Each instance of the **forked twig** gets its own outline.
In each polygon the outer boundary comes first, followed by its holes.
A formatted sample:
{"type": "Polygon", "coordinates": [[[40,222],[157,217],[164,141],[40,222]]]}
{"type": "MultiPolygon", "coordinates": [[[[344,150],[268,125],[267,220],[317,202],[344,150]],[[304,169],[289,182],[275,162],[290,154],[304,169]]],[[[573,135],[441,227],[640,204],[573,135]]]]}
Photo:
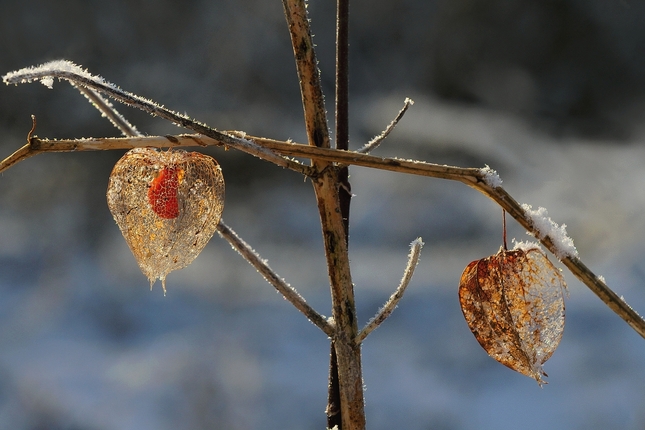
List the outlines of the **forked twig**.
{"type": "Polygon", "coordinates": [[[410,106],[414,104],[414,101],[409,98],[405,98],[404,105],[392,122],[390,123],[382,133],[376,136],[371,140],[364,146],[355,152],[367,154],[379,146],[385,138],[389,135],[399,122],[407,111],[410,106]]]}
{"type": "MultiPolygon", "coordinates": [[[[331,344],[335,351],[330,368],[330,383],[338,376],[338,385],[330,388],[328,401],[338,402],[340,421],[334,417],[329,424],[340,423],[343,430],[365,430],[364,401],[360,350],[353,342],[358,332],[355,302],[348,251],[347,234],[349,201],[351,197],[346,169],[339,169],[327,161],[312,158],[312,167],[321,174],[312,180],[320,218],[331,295],[332,315],[337,330],[331,344]]],[[[308,144],[320,148],[330,148],[330,140],[319,70],[305,0],[282,0],[291,40],[300,86],[308,144]]],[[[336,98],[336,106],[340,108],[338,138],[339,149],[347,149],[347,129],[343,94],[340,99],[336,98]]],[[[339,0],[339,9],[348,5],[348,0],[339,0]]],[[[332,405],[328,403],[328,414],[332,405]]]]}
{"type": "MultiPolygon", "coordinates": [[[[311,321],[330,337],[333,333],[333,327],[324,317],[315,311],[295,289],[288,284],[268,266],[267,262],[263,259],[227,225],[220,219],[217,228],[218,234],[230,243],[247,261],[260,272],[265,279],[279,292],[311,321]]],[[[105,99],[93,90],[72,84],[84,95],[89,99],[92,104],[118,128],[127,136],[141,138],[142,134],[105,99]]],[[[35,128],[35,117],[33,125],[27,140],[32,141],[32,134],[35,128]]],[[[167,137],[168,141],[172,142],[173,138],[167,137]]],[[[196,139],[194,143],[200,143],[196,139]]]]}
{"type": "Polygon", "coordinates": [[[312,308],[298,292],[281,278],[269,267],[268,263],[259,256],[255,251],[221,220],[217,227],[217,231],[220,236],[228,241],[235,250],[257,270],[279,292],[314,324],[327,334],[330,338],[334,336],[334,327],[327,319],[312,308]]]}
{"type": "Polygon", "coordinates": [[[122,115],[115,109],[113,105],[98,92],[89,88],[83,86],[77,85],[70,81],[70,84],[76,88],[80,93],[86,97],[91,104],[95,107],[117,128],[126,136],[142,136],[142,134],[122,115]]]}
{"type": "Polygon", "coordinates": [[[356,338],[356,343],[359,344],[376,328],[389,317],[398,304],[404,293],[412,277],[418,262],[423,243],[420,237],[411,242],[411,248],[406,268],[402,279],[399,285],[395,291],[384,305],[378,312],[366,325],[358,334],[356,338]]]}
{"type": "Polygon", "coordinates": [[[61,60],[47,63],[37,67],[26,68],[3,75],[3,81],[7,84],[29,83],[39,81],[51,86],[54,78],[69,80],[76,87],[84,87],[107,95],[122,103],[139,109],[150,114],[167,120],[177,125],[219,141],[221,145],[232,147],[254,155],[284,168],[290,169],[309,176],[312,172],[310,167],[276,154],[267,148],[259,147],[254,143],[242,138],[228,135],[190,118],[159,105],[152,101],[123,90],[100,77],[92,75],[77,65],[68,61],[61,60]]]}

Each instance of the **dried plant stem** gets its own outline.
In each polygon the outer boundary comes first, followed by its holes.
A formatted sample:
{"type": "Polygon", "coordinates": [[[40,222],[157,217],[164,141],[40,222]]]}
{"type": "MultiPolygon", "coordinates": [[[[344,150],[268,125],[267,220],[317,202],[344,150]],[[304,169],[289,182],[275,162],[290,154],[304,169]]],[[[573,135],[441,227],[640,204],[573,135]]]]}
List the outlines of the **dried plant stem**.
{"type": "MultiPolygon", "coordinates": [[[[337,0],[336,35],[335,113],[335,149],[349,150],[349,12],[349,0],[337,0]]],[[[330,358],[328,393],[328,398],[326,411],[327,415],[327,428],[343,428],[343,409],[348,409],[342,403],[339,369],[337,361],[337,354],[333,353],[330,358]]],[[[349,243],[349,222],[352,193],[349,178],[349,166],[344,166],[338,170],[337,178],[339,205],[344,228],[345,241],[349,243]]],[[[332,349],[337,348],[332,341],[332,349]]]]}
{"type": "Polygon", "coordinates": [[[411,244],[411,248],[406,268],[402,279],[399,285],[395,291],[384,305],[379,311],[358,334],[356,340],[357,343],[362,343],[367,336],[383,322],[389,317],[398,304],[404,293],[412,277],[419,260],[420,253],[423,245],[421,238],[416,238],[411,244]]]}
{"type": "Polygon", "coordinates": [[[366,144],[355,152],[367,154],[379,146],[383,141],[392,131],[400,121],[411,105],[415,102],[407,97],[404,102],[404,105],[392,122],[390,123],[382,133],[376,136],[366,144]]]}
{"type": "MultiPolygon", "coordinates": [[[[317,147],[296,143],[251,136],[246,136],[246,139],[254,144],[235,148],[247,153],[261,157],[254,148],[265,147],[284,156],[291,156],[331,162],[340,165],[353,165],[410,174],[455,180],[466,183],[484,181],[484,176],[479,168],[463,168],[395,158],[379,157],[356,152],[317,147]]],[[[129,149],[137,147],[159,147],[157,148],[208,146],[230,146],[220,141],[200,134],[184,134],[180,135],[117,138],[57,139],[42,139],[35,136],[30,138],[28,143],[0,163],[1,172],[26,158],[42,152],[66,152],[129,149]]],[[[238,131],[225,131],[230,136],[245,134],[238,131]]],[[[307,170],[308,176],[314,174],[307,170]]]]}
{"type": "Polygon", "coordinates": [[[306,176],[312,175],[313,171],[311,167],[278,155],[270,149],[262,147],[247,139],[240,139],[232,137],[238,141],[233,145],[199,134],[189,134],[174,136],[158,136],[146,137],[140,136],[121,138],[96,138],[61,140],[40,139],[36,136],[30,137],[25,145],[4,160],[0,164],[0,172],[25,159],[43,152],[68,152],[106,150],[130,149],[138,147],[148,147],[167,148],[174,147],[217,146],[232,147],[241,151],[271,162],[279,161],[279,165],[296,171],[306,176]],[[273,155],[267,157],[268,153],[273,155]]]}
{"type": "Polygon", "coordinates": [[[304,0],[282,0],[283,6],[291,38],[300,86],[306,128],[309,144],[318,147],[330,148],[330,142],[324,100],[316,56],[307,13],[306,5],[304,0]]]}
{"type": "Polygon", "coordinates": [[[217,232],[223,239],[227,240],[236,251],[255,268],[267,281],[314,324],[330,337],[334,336],[334,327],[328,322],[326,318],[314,310],[298,292],[286,282],[269,267],[268,263],[264,260],[243,240],[229,227],[221,220],[217,227],[217,232]]]}
{"type": "Polygon", "coordinates": [[[335,91],[335,127],[336,149],[345,150],[349,149],[349,0],[337,0],[336,39],[336,68],[335,91]]]}
{"type": "Polygon", "coordinates": [[[354,342],[358,331],[352,279],[349,265],[348,248],[345,233],[345,228],[340,205],[338,181],[338,168],[327,168],[324,176],[313,181],[319,208],[328,268],[332,300],[332,315],[337,328],[333,341],[337,357],[338,377],[341,405],[342,429],[361,430],[365,428],[363,389],[360,346],[354,342]]]}
{"type": "MultiPolygon", "coordinates": [[[[459,181],[475,189],[493,200],[528,231],[540,238],[539,233],[533,225],[531,218],[516,200],[501,187],[494,188],[487,184],[484,172],[478,168],[465,168],[392,158],[385,158],[362,154],[352,151],[344,151],[327,148],[317,148],[306,145],[248,136],[246,138],[283,155],[323,160],[340,164],[353,165],[402,173],[459,181]]],[[[124,149],[149,146],[161,147],[223,145],[218,141],[201,135],[179,135],[163,137],[88,139],[64,140],[49,140],[31,137],[30,142],[5,159],[0,164],[0,173],[30,156],[43,152],[124,149]]],[[[567,256],[560,260],[574,275],[590,289],[613,311],[623,319],[645,339],[645,320],[614,292],[577,257],[567,256]]],[[[541,243],[554,254],[558,255],[556,247],[550,236],[539,239],[541,243]]],[[[226,132],[232,134],[241,132],[226,132]]]]}
{"type": "MultiPolygon", "coordinates": [[[[349,262],[346,221],[343,216],[347,208],[341,201],[339,190],[347,171],[326,160],[312,159],[312,165],[317,173],[312,179],[317,200],[329,277],[332,302],[332,316],[335,322],[336,332],[332,340],[332,345],[335,349],[340,403],[340,419],[342,430],[363,430],[365,426],[364,404],[360,346],[354,341],[358,331],[353,286],[349,262]]],[[[328,149],[330,145],[329,133],[323,96],[319,73],[306,7],[305,0],[283,0],[284,10],[289,29],[300,85],[308,142],[310,146],[319,149],[328,149]]]]}
{"type": "Polygon", "coordinates": [[[84,88],[105,94],[124,104],[137,108],[152,115],[165,119],[175,124],[216,140],[219,144],[238,149],[273,163],[281,167],[290,169],[309,176],[311,172],[310,168],[295,161],[276,154],[267,148],[260,147],[244,138],[228,135],[190,118],[159,105],[142,97],[123,90],[99,77],[93,76],[83,70],[79,67],[70,62],[54,62],[35,68],[29,68],[10,73],[3,77],[3,81],[8,84],[28,83],[48,78],[66,79],[79,89],[84,88]]]}

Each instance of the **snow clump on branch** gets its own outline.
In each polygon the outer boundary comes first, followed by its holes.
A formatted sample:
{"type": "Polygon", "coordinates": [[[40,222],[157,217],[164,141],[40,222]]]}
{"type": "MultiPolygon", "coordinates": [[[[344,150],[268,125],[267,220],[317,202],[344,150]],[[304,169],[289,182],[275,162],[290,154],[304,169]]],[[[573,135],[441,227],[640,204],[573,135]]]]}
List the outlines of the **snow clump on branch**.
{"type": "Polygon", "coordinates": [[[578,257],[578,253],[573,241],[568,235],[566,231],[566,224],[559,225],[548,216],[548,212],[546,208],[540,206],[537,210],[533,210],[531,205],[526,204],[522,204],[522,208],[530,219],[532,225],[536,230],[538,239],[543,239],[548,236],[554,244],[556,257],[561,260],[567,257],[578,257]]]}

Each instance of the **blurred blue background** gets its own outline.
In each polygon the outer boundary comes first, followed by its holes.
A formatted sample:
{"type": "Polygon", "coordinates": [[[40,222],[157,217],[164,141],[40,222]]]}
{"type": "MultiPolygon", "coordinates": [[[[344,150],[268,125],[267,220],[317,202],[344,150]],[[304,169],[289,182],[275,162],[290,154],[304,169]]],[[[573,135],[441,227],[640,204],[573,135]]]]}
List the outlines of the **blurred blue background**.
{"type": "MultiPolygon", "coordinates": [[[[192,265],[169,276],[166,298],[158,284],[151,293],[104,202],[108,176],[121,152],[38,155],[0,176],[0,428],[33,430],[248,429],[324,429],[329,344],[325,336],[278,295],[229,245],[216,236],[192,265]]],[[[354,0],[351,5],[351,148],[358,148],[389,123],[408,96],[417,102],[376,154],[472,167],[493,166],[517,201],[547,208],[555,221],[566,224],[583,260],[638,311],[645,312],[645,155],[643,119],[645,115],[645,5],[635,1],[521,0],[354,0]]],[[[568,273],[567,326],[559,348],[545,366],[549,383],[544,388],[488,358],[466,326],[457,300],[458,279],[468,262],[495,253],[501,244],[501,210],[489,200],[461,184],[352,167],[351,255],[360,322],[364,324],[390,295],[402,275],[410,242],[420,235],[426,243],[421,262],[405,297],[389,320],[368,338],[363,348],[367,419],[369,429],[645,429],[645,341],[568,273]]],[[[267,0],[163,1],[1,1],[0,66],[2,73],[54,59],[67,58],[127,89],[221,129],[235,129],[273,138],[305,142],[298,85],[281,3],[267,0]]],[[[316,206],[310,185],[294,174],[234,151],[207,149],[221,163],[228,186],[224,219],[321,313],[329,314],[330,302],[316,206]]],[[[117,131],[66,83],[56,83],[52,91],[39,84],[0,88],[0,149],[4,158],[23,144],[34,113],[41,138],[118,136],[117,131]]],[[[327,102],[332,103],[334,67],[334,2],[315,0],[309,6],[327,102]]],[[[183,132],[171,125],[126,108],[119,109],[149,135],[183,132]]],[[[509,238],[528,239],[520,227],[509,221],[509,238]]]]}

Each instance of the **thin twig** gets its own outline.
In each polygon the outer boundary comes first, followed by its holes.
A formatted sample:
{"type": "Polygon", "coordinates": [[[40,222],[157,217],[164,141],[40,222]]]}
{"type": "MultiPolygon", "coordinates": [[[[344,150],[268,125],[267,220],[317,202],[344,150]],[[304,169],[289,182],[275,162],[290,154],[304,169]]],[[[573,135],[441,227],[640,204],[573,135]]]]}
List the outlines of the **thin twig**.
{"type": "Polygon", "coordinates": [[[336,149],[345,150],[349,149],[349,0],[337,0],[336,39],[336,70],[335,93],[335,129],[336,149]]]}
{"type": "MultiPolygon", "coordinates": [[[[336,70],[335,93],[335,129],[336,149],[349,150],[349,0],[337,0],[336,39],[336,70]]],[[[352,194],[349,179],[349,166],[342,166],[338,173],[338,179],[340,206],[344,223],[346,241],[349,241],[350,207],[352,194]]],[[[335,423],[328,421],[328,427],[332,428],[335,423]]]]}
{"type": "Polygon", "coordinates": [[[142,134],[122,115],[116,110],[112,104],[99,93],[97,91],[69,82],[74,87],[89,100],[92,105],[96,108],[117,128],[126,136],[132,137],[135,136],[142,136],[142,134]]]}
{"type": "Polygon", "coordinates": [[[271,269],[266,261],[262,259],[259,255],[228,226],[221,219],[216,229],[219,235],[230,243],[232,247],[260,273],[269,283],[314,324],[330,337],[334,337],[334,327],[330,324],[326,318],[313,309],[299,293],[271,269]]]}
{"type": "Polygon", "coordinates": [[[405,269],[403,277],[399,285],[395,291],[384,305],[378,312],[366,325],[359,333],[356,338],[356,343],[359,344],[375,329],[388,318],[395,308],[402,297],[412,277],[418,262],[423,243],[421,238],[416,238],[412,243],[407,265],[405,269]]]}
{"type": "Polygon", "coordinates": [[[55,61],[36,67],[23,69],[6,74],[2,80],[7,84],[14,84],[34,82],[52,78],[65,79],[80,87],[85,87],[107,95],[122,103],[139,109],[150,114],[167,120],[175,124],[216,140],[222,145],[232,147],[254,155],[271,162],[281,167],[290,169],[306,175],[311,175],[311,169],[298,162],[276,154],[267,148],[259,147],[254,143],[244,138],[231,136],[221,132],[186,116],[173,111],[144,98],[124,90],[98,76],[94,76],[75,64],[68,61],[55,61]]]}
{"type": "Polygon", "coordinates": [[[376,136],[371,140],[364,146],[355,152],[367,154],[379,146],[385,138],[389,135],[399,122],[407,111],[410,106],[414,104],[414,101],[408,98],[405,98],[404,105],[392,122],[390,123],[382,133],[376,136]]]}
{"type": "MultiPolygon", "coordinates": [[[[335,148],[341,150],[349,150],[349,8],[349,0],[337,0],[336,33],[335,117],[335,148]]],[[[338,357],[334,350],[338,347],[332,342],[333,353],[330,358],[327,409],[327,428],[343,428],[343,409],[347,409],[349,405],[343,405],[338,362],[338,357]]],[[[350,210],[352,194],[349,179],[349,166],[342,166],[338,171],[337,176],[339,208],[343,222],[345,242],[349,242],[350,210]]],[[[352,337],[353,327],[347,331],[352,337]]],[[[332,304],[338,301],[332,298],[332,304]]],[[[360,354],[358,360],[360,365],[360,354]]],[[[353,313],[353,309],[349,309],[353,313]]]]}

